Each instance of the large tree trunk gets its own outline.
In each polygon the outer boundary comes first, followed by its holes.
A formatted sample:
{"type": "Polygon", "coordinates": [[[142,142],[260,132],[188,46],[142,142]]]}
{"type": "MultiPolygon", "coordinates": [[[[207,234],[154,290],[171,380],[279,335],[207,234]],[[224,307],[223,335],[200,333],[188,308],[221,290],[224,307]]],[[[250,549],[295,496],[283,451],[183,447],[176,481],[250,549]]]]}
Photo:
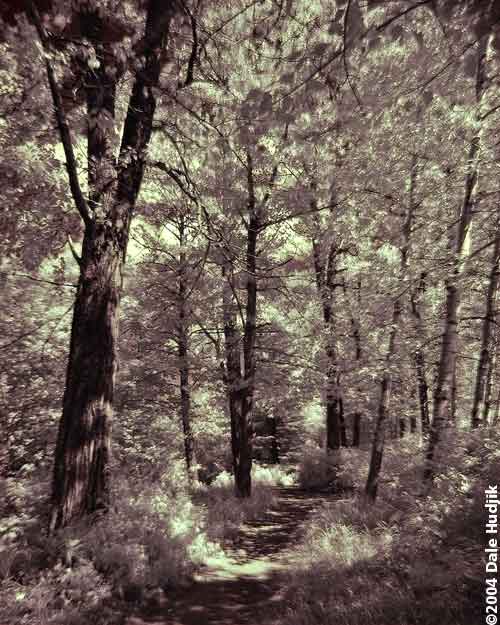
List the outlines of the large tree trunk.
{"type": "MultiPolygon", "coordinates": [[[[469,151],[464,193],[454,239],[451,244],[453,266],[452,273],[446,281],[445,317],[437,379],[434,396],[433,417],[426,457],[426,464],[424,472],[424,482],[430,487],[436,473],[436,453],[445,427],[448,420],[450,405],[454,384],[453,380],[456,367],[456,360],[458,345],[458,315],[460,303],[460,293],[459,282],[463,267],[463,255],[465,243],[472,220],[474,206],[476,202],[478,174],[478,161],[481,143],[481,126],[472,139],[469,151]]],[[[476,89],[476,101],[479,108],[484,93],[485,85],[485,63],[489,37],[485,35],[480,42],[477,60],[476,89]]]]}
{"type": "Polygon", "coordinates": [[[114,231],[110,228],[90,226],[86,231],[83,244],[82,265],[74,311],[62,417],[59,428],[54,461],[54,473],[52,499],[53,511],[50,524],[51,530],[65,525],[74,519],[107,507],[109,496],[108,476],[110,455],[110,427],[117,360],[116,351],[123,251],[115,246],[114,231]]]}
{"type": "Polygon", "coordinates": [[[160,59],[168,34],[169,23],[173,14],[173,3],[159,0],[148,0],[140,70],[136,74],[125,121],[117,168],[114,164],[113,143],[114,97],[118,72],[112,47],[104,39],[100,13],[82,5],[82,30],[99,55],[101,62],[97,71],[90,71],[84,76],[87,101],[88,145],[88,198],[84,197],[80,185],[70,131],[50,58],[50,49],[43,25],[33,5],[30,13],[46,53],[45,62],[57,122],[66,158],[70,188],[77,208],[85,225],[79,280],[74,310],[62,416],[59,427],[55,453],[51,513],[48,527],[53,531],[84,515],[107,508],[109,497],[110,434],[117,355],[118,323],[123,266],[125,259],[130,223],[144,173],[146,150],[150,138],[155,107],[154,87],[158,84],[161,67],[160,59]]]}
{"type": "Polygon", "coordinates": [[[500,269],[499,270],[500,254],[500,227],[497,228],[489,275],[489,279],[486,297],[485,310],[481,332],[481,343],[480,354],[477,369],[471,417],[471,428],[477,428],[481,423],[481,405],[485,406],[488,401],[486,397],[487,385],[487,370],[491,371],[492,360],[491,353],[491,345],[492,331],[495,320],[495,297],[497,293],[500,269]]]}

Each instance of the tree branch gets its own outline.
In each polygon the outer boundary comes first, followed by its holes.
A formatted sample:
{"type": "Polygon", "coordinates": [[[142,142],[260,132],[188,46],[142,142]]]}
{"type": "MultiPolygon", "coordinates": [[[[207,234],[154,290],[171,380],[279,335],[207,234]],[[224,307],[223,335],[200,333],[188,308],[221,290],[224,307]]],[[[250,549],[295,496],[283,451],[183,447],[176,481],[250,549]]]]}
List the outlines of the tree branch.
{"type": "Polygon", "coordinates": [[[77,163],[73,148],[73,144],[69,127],[64,110],[62,99],[55,76],[55,73],[50,60],[50,50],[46,33],[42,24],[40,15],[33,1],[28,4],[27,12],[36,28],[43,51],[45,66],[51,94],[54,106],[54,110],[61,141],[64,150],[71,193],[77,209],[85,225],[88,226],[92,223],[92,217],[86,200],[81,189],[77,169],[77,163]]]}

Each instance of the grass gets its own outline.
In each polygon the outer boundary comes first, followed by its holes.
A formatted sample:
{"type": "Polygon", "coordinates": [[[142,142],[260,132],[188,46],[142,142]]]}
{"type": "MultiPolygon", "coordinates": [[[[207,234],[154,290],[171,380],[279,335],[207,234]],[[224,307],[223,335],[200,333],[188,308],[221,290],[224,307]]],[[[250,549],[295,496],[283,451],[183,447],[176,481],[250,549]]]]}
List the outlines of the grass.
{"type": "MultiPolygon", "coordinates": [[[[389,445],[384,464],[384,478],[380,486],[380,497],[374,506],[366,506],[362,498],[356,496],[329,504],[319,511],[311,521],[299,550],[301,565],[289,576],[289,608],[282,621],[290,625],[429,625],[468,625],[479,621],[482,600],[484,532],[483,489],[488,482],[497,483],[500,478],[500,457],[494,437],[454,433],[446,443],[446,467],[437,478],[432,497],[421,495],[422,457],[418,452],[418,441],[409,437],[404,442],[389,445]]],[[[351,466],[354,482],[366,469],[366,458],[357,450],[348,457],[345,467],[351,466]]]]}

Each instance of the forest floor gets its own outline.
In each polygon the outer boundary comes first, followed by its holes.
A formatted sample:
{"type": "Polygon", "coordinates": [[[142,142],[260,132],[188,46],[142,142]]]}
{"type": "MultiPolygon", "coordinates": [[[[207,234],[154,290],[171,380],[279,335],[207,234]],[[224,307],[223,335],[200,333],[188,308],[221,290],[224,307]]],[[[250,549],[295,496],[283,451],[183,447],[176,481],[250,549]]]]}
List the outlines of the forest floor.
{"type": "Polygon", "coordinates": [[[209,561],[196,575],[190,586],[168,593],[162,605],[150,610],[139,610],[124,621],[128,625],[277,625],[285,607],[286,586],[284,573],[289,573],[298,562],[297,555],[294,549],[298,544],[306,519],[324,502],[332,498],[330,494],[307,492],[296,487],[281,487],[275,504],[260,519],[247,522],[225,550],[225,557],[209,561]]]}

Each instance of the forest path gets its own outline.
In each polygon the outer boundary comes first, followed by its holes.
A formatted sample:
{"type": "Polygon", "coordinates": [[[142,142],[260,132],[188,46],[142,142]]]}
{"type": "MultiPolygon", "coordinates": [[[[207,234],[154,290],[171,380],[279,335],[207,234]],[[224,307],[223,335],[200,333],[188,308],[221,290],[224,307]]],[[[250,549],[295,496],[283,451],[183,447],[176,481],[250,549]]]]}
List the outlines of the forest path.
{"type": "Polygon", "coordinates": [[[260,519],[247,522],[232,542],[232,546],[226,549],[226,559],[216,559],[209,563],[196,575],[193,585],[170,594],[164,607],[147,616],[142,615],[128,618],[125,625],[277,625],[277,608],[282,607],[286,590],[283,584],[283,572],[291,569],[298,558],[294,552],[306,520],[313,510],[332,498],[331,494],[305,492],[297,487],[278,488],[279,495],[275,503],[260,519]]]}

